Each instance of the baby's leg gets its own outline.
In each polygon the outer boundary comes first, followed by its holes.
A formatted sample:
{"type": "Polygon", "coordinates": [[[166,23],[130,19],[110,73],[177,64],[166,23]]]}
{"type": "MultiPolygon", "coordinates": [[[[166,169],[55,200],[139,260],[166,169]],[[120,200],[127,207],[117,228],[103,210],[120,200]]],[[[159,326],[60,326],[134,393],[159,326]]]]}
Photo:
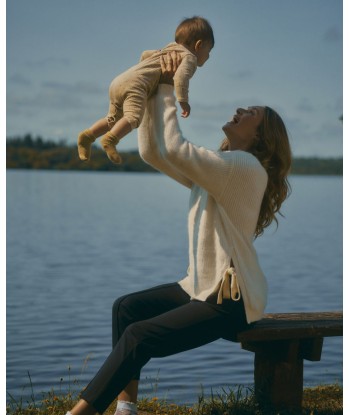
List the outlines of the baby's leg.
{"type": "Polygon", "coordinates": [[[108,157],[113,163],[119,164],[122,162],[122,158],[116,149],[116,146],[122,138],[126,135],[132,131],[132,127],[128,120],[124,117],[117,121],[110,131],[105,134],[101,141],[102,146],[108,157]]]}
{"type": "Polygon", "coordinates": [[[90,128],[93,134],[96,138],[101,136],[110,130],[110,125],[108,119],[105,117],[95,122],[90,128]]]}
{"type": "Polygon", "coordinates": [[[135,90],[137,91],[131,90],[124,100],[123,105],[123,109],[115,105],[116,113],[119,114],[121,109],[123,114],[122,117],[117,118],[118,120],[111,129],[101,140],[101,143],[109,158],[113,162],[117,164],[121,163],[122,161],[121,157],[117,151],[116,146],[123,137],[139,126],[142,119],[146,104],[147,98],[146,92],[138,89],[135,90]]]}
{"type": "Polygon", "coordinates": [[[78,140],[78,152],[80,160],[86,161],[90,159],[91,153],[91,144],[100,136],[106,133],[109,129],[108,121],[104,118],[94,123],[90,128],[83,131],[79,133],[78,140]]]}

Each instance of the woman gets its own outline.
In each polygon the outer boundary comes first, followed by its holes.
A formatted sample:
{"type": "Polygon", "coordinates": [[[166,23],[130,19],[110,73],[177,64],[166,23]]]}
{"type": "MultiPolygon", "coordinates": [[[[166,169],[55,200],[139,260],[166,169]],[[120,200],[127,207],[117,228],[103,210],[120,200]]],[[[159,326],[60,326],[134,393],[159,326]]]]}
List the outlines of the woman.
{"type": "Polygon", "coordinates": [[[282,120],[271,108],[258,106],[238,109],[232,119],[223,126],[225,138],[218,153],[193,145],[182,137],[176,114],[176,105],[171,80],[179,63],[174,55],[167,64],[162,62],[163,80],[156,95],[149,101],[146,113],[139,131],[139,151],[144,160],[159,170],[191,189],[188,224],[189,238],[189,265],[187,276],[178,283],[168,284],[125,296],[117,300],[113,307],[113,350],[95,377],[82,394],[82,398],[71,411],[71,415],[90,415],[103,412],[118,395],[117,415],[136,415],[138,381],[141,368],[153,357],[161,357],[198,347],[223,337],[232,338],[236,333],[262,317],[267,300],[267,284],[252,243],[275,218],[289,191],[287,177],[291,163],[291,152],[287,133],[282,120]]]}

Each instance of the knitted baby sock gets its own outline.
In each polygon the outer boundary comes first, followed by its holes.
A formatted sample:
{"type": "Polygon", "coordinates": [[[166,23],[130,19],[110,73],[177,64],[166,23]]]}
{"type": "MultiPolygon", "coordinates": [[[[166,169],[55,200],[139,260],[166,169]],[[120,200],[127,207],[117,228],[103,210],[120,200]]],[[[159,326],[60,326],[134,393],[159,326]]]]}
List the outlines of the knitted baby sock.
{"type": "Polygon", "coordinates": [[[137,415],[137,406],[135,403],[124,401],[118,401],[116,411],[114,415],[137,415]]]}
{"type": "Polygon", "coordinates": [[[101,141],[102,146],[108,157],[112,162],[116,164],[120,164],[122,161],[122,159],[115,146],[117,145],[120,140],[117,136],[113,135],[111,132],[107,132],[103,137],[101,141]]]}
{"type": "Polygon", "coordinates": [[[90,159],[91,151],[91,145],[96,139],[92,133],[90,129],[86,129],[79,134],[78,139],[78,150],[79,158],[84,161],[86,161],[90,159]]]}

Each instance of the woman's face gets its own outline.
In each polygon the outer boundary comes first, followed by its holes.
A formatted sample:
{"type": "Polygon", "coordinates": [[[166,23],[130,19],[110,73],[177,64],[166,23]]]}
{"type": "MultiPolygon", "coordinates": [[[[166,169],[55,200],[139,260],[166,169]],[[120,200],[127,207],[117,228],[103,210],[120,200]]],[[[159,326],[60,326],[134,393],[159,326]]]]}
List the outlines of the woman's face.
{"type": "Polygon", "coordinates": [[[241,150],[246,151],[250,149],[257,138],[257,130],[263,119],[264,113],[264,107],[258,106],[248,107],[247,109],[239,108],[237,110],[231,121],[227,122],[222,128],[229,142],[229,150],[241,150]]]}

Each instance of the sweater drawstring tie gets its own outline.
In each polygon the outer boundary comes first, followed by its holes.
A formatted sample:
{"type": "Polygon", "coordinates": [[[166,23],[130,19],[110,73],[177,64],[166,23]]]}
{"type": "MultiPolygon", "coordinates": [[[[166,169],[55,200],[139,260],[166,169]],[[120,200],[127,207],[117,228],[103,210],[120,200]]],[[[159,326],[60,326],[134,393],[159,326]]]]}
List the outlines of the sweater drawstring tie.
{"type": "Polygon", "coordinates": [[[239,301],[241,297],[240,289],[238,284],[237,277],[234,267],[231,267],[226,270],[221,282],[218,294],[217,303],[222,305],[223,299],[231,299],[234,301],[239,301]]]}

